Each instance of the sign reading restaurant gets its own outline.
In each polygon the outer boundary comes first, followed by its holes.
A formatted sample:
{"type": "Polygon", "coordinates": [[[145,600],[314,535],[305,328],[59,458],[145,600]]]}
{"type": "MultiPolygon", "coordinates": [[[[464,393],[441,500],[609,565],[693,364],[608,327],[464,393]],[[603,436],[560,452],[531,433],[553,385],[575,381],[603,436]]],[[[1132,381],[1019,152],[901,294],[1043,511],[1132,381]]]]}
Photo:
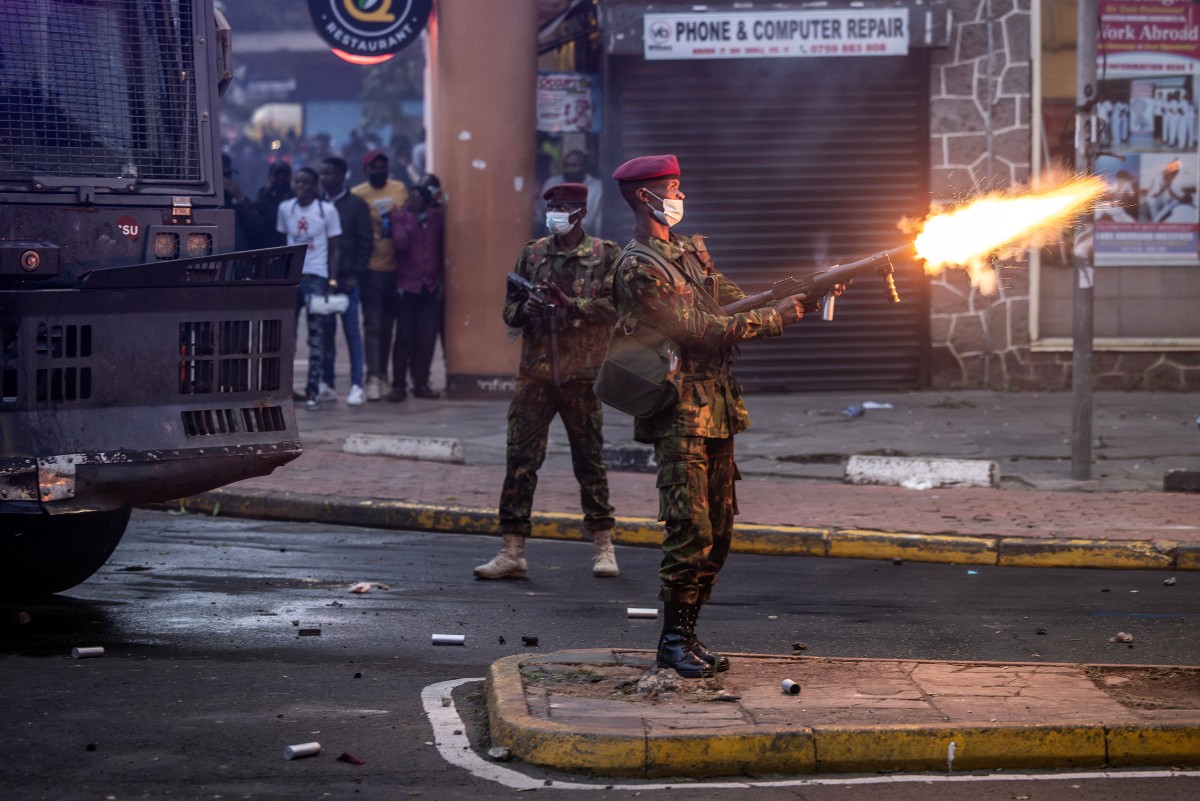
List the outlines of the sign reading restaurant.
{"type": "Polygon", "coordinates": [[[644,56],[647,60],[851,56],[907,56],[909,41],[907,8],[878,8],[874,9],[855,9],[717,13],[705,12],[644,14],[644,56]]]}
{"type": "Polygon", "coordinates": [[[331,46],[356,56],[379,56],[397,52],[416,40],[425,26],[431,11],[433,0],[308,0],[309,10],[316,32],[331,46]]]}

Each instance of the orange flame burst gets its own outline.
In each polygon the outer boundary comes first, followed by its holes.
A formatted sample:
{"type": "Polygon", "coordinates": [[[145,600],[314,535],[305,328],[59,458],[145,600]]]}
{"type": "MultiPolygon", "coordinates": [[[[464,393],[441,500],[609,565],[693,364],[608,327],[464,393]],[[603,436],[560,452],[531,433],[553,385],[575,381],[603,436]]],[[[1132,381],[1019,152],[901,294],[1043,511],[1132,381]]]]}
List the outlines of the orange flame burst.
{"type": "Polygon", "coordinates": [[[971,284],[987,296],[995,290],[998,278],[988,258],[1023,248],[1040,246],[1054,239],[1081,214],[1091,210],[1108,188],[1105,180],[1096,176],[1068,175],[1046,175],[1037,188],[1014,188],[981,196],[960,207],[927,216],[923,222],[902,221],[901,227],[911,233],[917,230],[914,246],[927,274],[936,274],[951,266],[965,268],[970,276],[971,284]]]}

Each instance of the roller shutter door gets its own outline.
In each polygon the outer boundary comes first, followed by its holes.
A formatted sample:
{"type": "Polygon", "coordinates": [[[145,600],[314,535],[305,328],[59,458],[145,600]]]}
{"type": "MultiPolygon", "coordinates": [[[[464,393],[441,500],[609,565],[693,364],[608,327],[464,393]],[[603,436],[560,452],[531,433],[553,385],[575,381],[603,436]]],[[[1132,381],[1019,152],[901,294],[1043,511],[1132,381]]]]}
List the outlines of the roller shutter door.
{"type": "MultiPolygon", "coordinates": [[[[927,214],[929,161],[927,50],[918,50],[906,57],[650,61],[628,56],[610,56],[608,67],[608,121],[603,158],[606,175],[620,162],[637,155],[672,152],[681,158],[686,213],[679,232],[705,234],[717,266],[749,293],[760,291],[777,279],[856,259],[905,242],[897,221],[927,214]]],[[[788,329],[782,338],[744,345],[734,372],[749,390],[903,390],[924,387],[928,371],[928,281],[914,263],[897,263],[896,281],[902,303],[888,304],[880,278],[865,274],[837,301],[836,320],[823,323],[817,314],[788,329]]],[[[608,235],[626,241],[633,219],[615,191],[606,193],[608,235]]]]}

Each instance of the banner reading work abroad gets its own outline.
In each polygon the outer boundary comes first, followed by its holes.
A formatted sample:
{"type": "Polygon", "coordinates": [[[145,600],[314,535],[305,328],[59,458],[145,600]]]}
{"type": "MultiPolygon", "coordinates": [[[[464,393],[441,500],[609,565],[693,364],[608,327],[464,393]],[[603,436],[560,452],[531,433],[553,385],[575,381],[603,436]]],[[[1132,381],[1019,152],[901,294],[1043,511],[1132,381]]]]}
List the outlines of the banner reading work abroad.
{"type": "Polygon", "coordinates": [[[705,11],[644,14],[644,56],[647,60],[851,56],[903,56],[909,52],[908,8],[873,8],[869,9],[831,9],[796,11],[714,13],[705,11]]]}
{"type": "Polygon", "coordinates": [[[1155,2],[1102,2],[1098,48],[1097,134],[1100,154],[1096,160],[1096,172],[1109,182],[1114,199],[1098,208],[1095,217],[1095,263],[1100,266],[1200,265],[1200,211],[1196,202],[1199,177],[1198,132],[1200,120],[1196,100],[1196,77],[1200,69],[1200,8],[1187,0],[1159,0],[1155,2]]]}

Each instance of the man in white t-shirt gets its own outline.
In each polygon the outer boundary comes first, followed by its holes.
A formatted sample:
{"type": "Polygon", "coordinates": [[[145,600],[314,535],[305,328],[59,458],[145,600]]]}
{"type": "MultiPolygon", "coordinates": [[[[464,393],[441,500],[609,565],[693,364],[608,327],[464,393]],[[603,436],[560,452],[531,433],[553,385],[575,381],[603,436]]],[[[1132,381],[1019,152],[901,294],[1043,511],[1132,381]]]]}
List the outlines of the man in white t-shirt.
{"type": "Polygon", "coordinates": [[[312,168],[304,167],[296,171],[293,187],[296,196],[281,203],[278,210],[276,230],[287,237],[287,244],[306,244],[307,248],[296,305],[296,320],[298,325],[300,311],[304,308],[308,331],[309,365],[306,388],[306,407],[313,410],[319,407],[319,384],[321,376],[322,338],[322,315],[313,314],[309,306],[312,296],[325,296],[337,290],[337,270],[340,263],[340,236],[342,232],[340,218],[335,206],[318,198],[318,175],[312,168]]]}

